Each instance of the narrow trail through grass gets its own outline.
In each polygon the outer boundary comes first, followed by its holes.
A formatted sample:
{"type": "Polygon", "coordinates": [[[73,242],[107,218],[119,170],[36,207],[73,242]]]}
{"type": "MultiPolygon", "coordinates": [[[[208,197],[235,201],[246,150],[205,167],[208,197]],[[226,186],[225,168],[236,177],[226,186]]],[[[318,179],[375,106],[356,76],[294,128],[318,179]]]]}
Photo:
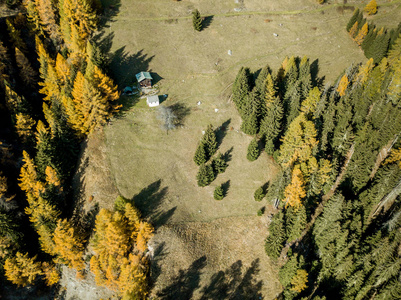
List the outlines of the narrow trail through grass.
{"type": "MultiPolygon", "coordinates": [[[[226,13],[208,14],[201,17],[231,17],[240,16],[263,15],[288,15],[309,14],[320,13],[334,8],[341,7],[355,7],[364,8],[364,3],[358,5],[354,4],[346,4],[332,3],[334,4],[324,5],[318,8],[309,10],[293,10],[271,11],[243,11],[226,13]]],[[[173,19],[178,20],[192,19],[192,15],[187,16],[168,16],[164,17],[144,18],[129,18],[129,20],[132,21],[164,21],[173,19]]],[[[394,5],[401,4],[401,0],[395,0],[390,2],[380,4],[380,7],[392,6],[394,5]]],[[[128,18],[123,18],[119,18],[119,20],[123,20],[128,18]]]]}

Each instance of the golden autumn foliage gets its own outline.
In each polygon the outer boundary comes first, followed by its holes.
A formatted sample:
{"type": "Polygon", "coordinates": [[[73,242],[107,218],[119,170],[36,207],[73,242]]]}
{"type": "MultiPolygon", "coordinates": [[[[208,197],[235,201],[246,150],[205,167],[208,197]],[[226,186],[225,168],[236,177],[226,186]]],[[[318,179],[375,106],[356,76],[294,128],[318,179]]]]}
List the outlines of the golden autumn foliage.
{"type": "Polygon", "coordinates": [[[27,199],[29,206],[25,208],[25,213],[30,216],[29,219],[33,223],[35,227],[39,227],[43,222],[47,222],[51,224],[55,224],[60,216],[60,212],[56,208],[55,206],[49,203],[41,197],[36,198],[31,194],[27,192],[27,199]]]}
{"type": "Polygon", "coordinates": [[[84,267],[83,254],[84,248],[83,244],[84,242],[78,235],[76,231],[72,226],[67,220],[58,220],[56,228],[54,232],[53,239],[55,246],[54,252],[57,253],[58,258],[55,261],[63,263],[71,267],[75,268],[77,271],[81,271],[84,267]]]}
{"type": "Polygon", "coordinates": [[[33,283],[38,275],[42,275],[42,271],[38,262],[36,262],[36,257],[30,258],[28,257],[28,253],[23,254],[19,252],[17,252],[14,257],[10,257],[6,259],[4,266],[5,274],[8,280],[17,285],[21,286],[25,286],[33,283]]]}
{"type": "Polygon", "coordinates": [[[354,39],[356,43],[360,46],[365,38],[368,32],[368,23],[365,23],[359,31],[357,35],[356,35],[354,39]]]}
{"type": "Polygon", "coordinates": [[[42,268],[42,272],[45,277],[46,282],[48,286],[51,286],[55,284],[60,280],[60,276],[59,272],[54,264],[49,263],[47,262],[43,262],[41,268],[42,268]]]}
{"type": "Polygon", "coordinates": [[[289,206],[296,208],[299,208],[302,204],[302,199],[306,196],[305,185],[304,179],[301,171],[299,167],[295,167],[292,173],[292,177],[291,182],[285,189],[284,196],[284,200],[286,204],[286,207],[289,206]]]}
{"type": "Polygon", "coordinates": [[[118,291],[124,297],[135,297],[132,299],[145,299],[148,289],[146,275],[148,271],[148,263],[147,258],[144,254],[147,250],[147,243],[153,234],[153,227],[148,223],[141,221],[139,211],[129,203],[127,203],[123,212],[118,211],[113,213],[105,209],[100,210],[96,218],[95,233],[93,243],[93,247],[95,254],[91,259],[90,264],[91,271],[95,274],[95,280],[98,285],[105,285],[114,290],[118,291]]]}
{"type": "Polygon", "coordinates": [[[373,15],[377,13],[377,4],[376,0],[372,0],[365,6],[364,11],[369,15],[373,15]]]}
{"type": "Polygon", "coordinates": [[[58,52],[56,59],[55,69],[56,69],[57,76],[61,86],[64,86],[71,75],[71,69],[65,58],[59,53],[58,52]]]}
{"type": "Polygon", "coordinates": [[[48,166],[47,166],[45,170],[46,180],[46,181],[49,185],[60,186],[61,184],[56,172],[52,167],[48,166]]]}
{"type": "Polygon", "coordinates": [[[356,36],[358,32],[358,23],[357,20],[351,28],[349,32],[349,33],[352,39],[353,37],[353,40],[356,36]]]}
{"type": "Polygon", "coordinates": [[[282,144],[280,147],[280,155],[278,159],[281,164],[285,167],[291,166],[294,162],[298,161],[301,163],[307,161],[312,155],[313,150],[314,150],[318,143],[316,137],[317,133],[314,125],[312,121],[308,121],[304,113],[301,113],[298,117],[293,120],[290,125],[285,136],[282,139],[282,144]]]}
{"type": "Polygon", "coordinates": [[[18,180],[20,181],[19,185],[23,191],[24,191],[31,194],[36,197],[39,197],[40,193],[44,191],[44,185],[38,181],[38,179],[37,175],[36,168],[33,161],[30,157],[28,153],[24,150],[23,153],[23,159],[24,165],[21,167],[20,176],[18,180]]]}
{"type": "Polygon", "coordinates": [[[344,96],[345,94],[345,92],[348,86],[349,82],[348,78],[346,74],[344,74],[339,83],[337,89],[338,94],[339,92],[339,96],[344,96]]]}
{"type": "Polygon", "coordinates": [[[271,74],[269,73],[266,78],[265,83],[265,88],[266,86],[264,99],[266,104],[266,107],[269,107],[274,101],[276,93],[273,80],[271,74]]]}
{"type": "Polygon", "coordinates": [[[367,62],[359,67],[359,69],[358,73],[355,79],[363,84],[364,84],[368,78],[369,75],[374,66],[374,62],[373,58],[370,58],[367,62]]]}
{"type": "Polygon", "coordinates": [[[320,99],[321,93],[318,87],[315,87],[309,91],[309,95],[308,96],[301,104],[301,112],[305,113],[306,115],[311,114],[313,114],[315,111],[318,103],[320,99]]]}
{"type": "Polygon", "coordinates": [[[386,163],[389,163],[398,162],[399,167],[401,168],[401,148],[397,149],[395,149],[391,150],[391,153],[389,157],[386,161],[386,163]]]}
{"type": "Polygon", "coordinates": [[[16,121],[15,128],[18,135],[21,139],[23,143],[26,143],[31,140],[34,135],[33,128],[34,127],[36,123],[30,116],[26,114],[18,113],[16,116],[16,121]]]}
{"type": "Polygon", "coordinates": [[[303,291],[303,290],[307,288],[308,277],[308,273],[304,270],[303,269],[299,269],[291,280],[291,284],[292,284],[291,290],[295,291],[299,293],[303,291]]]}
{"type": "Polygon", "coordinates": [[[61,36],[59,31],[59,27],[56,20],[56,11],[54,6],[54,2],[49,0],[36,0],[35,3],[37,12],[40,18],[40,23],[44,31],[46,31],[51,39],[59,44],[61,41],[61,36]]]}

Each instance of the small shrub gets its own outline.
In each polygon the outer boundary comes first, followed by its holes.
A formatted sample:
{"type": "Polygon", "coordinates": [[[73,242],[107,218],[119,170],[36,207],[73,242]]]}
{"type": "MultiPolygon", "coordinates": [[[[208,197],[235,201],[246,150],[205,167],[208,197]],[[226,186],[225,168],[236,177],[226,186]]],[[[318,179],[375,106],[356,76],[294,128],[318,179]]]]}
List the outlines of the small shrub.
{"type": "Polygon", "coordinates": [[[116,199],[114,203],[114,210],[117,211],[124,212],[126,204],[130,202],[129,200],[124,197],[120,195],[116,198],[116,199]]]}
{"type": "Polygon", "coordinates": [[[257,211],[257,216],[262,216],[264,212],[264,208],[262,208],[257,211]]]}
{"type": "Polygon", "coordinates": [[[254,196],[255,201],[256,201],[260,202],[265,196],[265,194],[263,188],[264,187],[260,187],[255,191],[254,196]]]}
{"type": "Polygon", "coordinates": [[[224,192],[222,186],[220,185],[221,186],[217,186],[214,191],[214,199],[217,200],[222,200],[224,197],[224,192]]]}
{"type": "Polygon", "coordinates": [[[325,0],[318,0],[316,1],[320,4],[324,4],[325,2],[325,0]]]}
{"type": "Polygon", "coordinates": [[[202,19],[199,11],[197,9],[192,13],[193,15],[193,26],[196,31],[201,31],[202,29],[202,19]]]}
{"type": "Polygon", "coordinates": [[[250,161],[255,161],[258,157],[260,153],[258,145],[258,142],[255,137],[251,142],[249,146],[248,145],[247,159],[250,161]]]}

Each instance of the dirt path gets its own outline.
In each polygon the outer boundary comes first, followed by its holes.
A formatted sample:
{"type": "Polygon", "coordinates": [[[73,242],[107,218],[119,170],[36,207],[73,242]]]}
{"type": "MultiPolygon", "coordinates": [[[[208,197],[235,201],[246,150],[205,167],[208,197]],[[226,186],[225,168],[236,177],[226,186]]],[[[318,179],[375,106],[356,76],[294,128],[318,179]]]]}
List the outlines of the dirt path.
{"type": "MultiPolygon", "coordinates": [[[[356,6],[362,8],[364,7],[364,4],[360,5],[355,3],[347,4],[334,3],[332,4],[325,4],[318,8],[314,9],[310,9],[304,10],[305,9],[295,10],[271,11],[242,11],[226,13],[219,13],[203,15],[201,16],[205,18],[210,17],[230,17],[241,16],[264,15],[287,15],[310,14],[319,13],[336,8],[340,7],[345,8],[352,8],[356,6]]],[[[173,19],[178,20],[192,19],[192,15],[187,16],[167,16],[148,18],[130,18],[129,21],[164,21],[173,19]]],[[[384,3],[380,3],[380,7],[392,6],[394,5],[401,4],[401,0],[395,0],[390,2],[384,3]]],[[[120,20],[124,20],[124,18],[119,18],[120,20]]]]}

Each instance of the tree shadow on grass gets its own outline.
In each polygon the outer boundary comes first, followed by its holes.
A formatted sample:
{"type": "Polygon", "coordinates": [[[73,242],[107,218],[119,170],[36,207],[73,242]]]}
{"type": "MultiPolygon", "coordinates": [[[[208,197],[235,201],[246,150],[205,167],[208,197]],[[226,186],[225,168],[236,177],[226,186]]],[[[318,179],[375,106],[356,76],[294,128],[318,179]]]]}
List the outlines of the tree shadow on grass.
{"type": "Polygon", "coordinates": [[[201,293],[202,293],[201,300],[216,299],[236,299],[240,300],[249,299],[262,299],[261,289],[263,285],[262,281],[259,281],[255,278],[258,274],[260,270],[259,267],[259,259],[257,259],[252,262],[250,267],[242,275],[242,261],[239,260],[233,264],[226,270],[217,272],[212,276],[209,284],[202,288],[201,293]]]}
{"type": "Polygon", "coordinates": [[[230,148],[230,149],[226,151],[223,155],[223,158],[227,164],[230,160],[231,162],[232,157],[233,147],[230,148]]]}
{"type": "Polygon", "coordinates": [[[224,138],[226,135],[229,128],[229,124],[231,123],[231,119],[229,119],[222,124],[222,125],[217,128],[216,128],[215,132],[217,144],[217,148],[219,148],[222,143],[224,138]]]}
{"type": "Polygon", "coordinates": [[[192,299],[193,294],[195,290],[199,288],[200,279],[201,271],[206,265],[206,256],[202,256],[202,257],[194,261],[188,269],[184,270],[180,269],[178,273],[172,280],[169,286],[166,287],[160,292],[158,294],[159,299],[184,300],[192,299]]]}
{"type": "Polygon", "coordinates": [[[174,207],[166,211],[161,210],[161,205],[166,196],[168,192],[168,187],[161,188],[161,184],[162,180],[159,179],[140,191],[137,195],[135,195],[132,199],[133,204],[141,211],[143,217],[149,219],[152,224],[156,227],[158,227],[164,224],[171,218],[175,211],[177,207],[174,207]]]}
{"type": "Polygon", "coordinates": [[[159,244],[158,244],[154,250],[153,251],[153,258],[151,262],[150,272],[150,276],[153,283],[157,281],[157,279],[161,273],[161,267],[159,263],[167,254],[165,250],[166,244],[167,243],[163,242],[159,244]]]}
{"type": "Polygon", "coordinates": [[[150,56],[150,57],[141,50],[133,54],[130,53],[125,50],[125,45],[115,51],[111,56],[110,67],[112,76],[118,84],[118,85],[122,87],[127,86],[131,86],[136,83],[136,79],[135,74],[136,74],[142,71],[149,71],[149,64],[154,57],[155,56],[150,56]]]}
{"type": "Polygon", "coordinates": [[[202,25],[202,30],[207,29],[211,24],[213,20],[214,16],[212,15],[208,16],[206,16],[203,18],[202,25]]]}
{"type": "Polygon", "coordinates": [[[229,190],[230,186],[230,180],[226,180],[228,181],[224,182],[221,186],[223,190],[223,194],[225,198],[229,190]]]}
{"type": "Polygon", "coordinates": [[[176,125],[180,126],[184,124],[185,119],[190,113],[191,109],[187,107],[184,103],[178,102],[177,103],[170,105],[169,108],[171,108],[173,112],[177,119],[176,120],[176,125]]]}

